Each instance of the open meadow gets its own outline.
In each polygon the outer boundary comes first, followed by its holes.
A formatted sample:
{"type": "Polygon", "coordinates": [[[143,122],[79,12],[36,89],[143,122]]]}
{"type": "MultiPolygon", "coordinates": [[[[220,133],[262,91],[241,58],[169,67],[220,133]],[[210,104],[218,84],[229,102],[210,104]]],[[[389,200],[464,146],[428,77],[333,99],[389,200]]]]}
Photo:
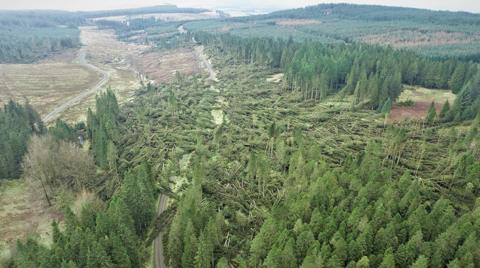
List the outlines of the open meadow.
{"type": "Polygon", "coordinates": [[[419,87],[408,86],[401,94],[395,104],[393,104],[390,114],[390,120],[398,122],[406,119],[419,120],[423,120],[427,114],[430,106],[432,102],[435,103],[435,108],[438,115],[444,105],[447,101],[451,104],[455,102],[456,96],[451,90],[436,90],[419,87]],[[410,105],[405,105],[405,103],[410,103],[410,105]]]}
{"type": "Polygon", "coordinates": [[[33,192],[24,180],[9,181],[0,182],[0,267],[2,267],[2,261],[11,255],[18,239],[25,239],[30,236],[39,237],[41,241],[48,243],[51,232],[51,224],[52,220],[62,220],[62,214],[55,208],[49,207],[43,197],[33,192]]]}
{"type": "Polygon", "coordinates": [[[45,64],[0,64],[0,103],[4,104],[11,100],[22,102],[28,101],[41,115],[45,114],[63,101],[94,85],[99,79],[99,75],[86,67],[79,64],[65,63],[49,63],[45,64]]]}

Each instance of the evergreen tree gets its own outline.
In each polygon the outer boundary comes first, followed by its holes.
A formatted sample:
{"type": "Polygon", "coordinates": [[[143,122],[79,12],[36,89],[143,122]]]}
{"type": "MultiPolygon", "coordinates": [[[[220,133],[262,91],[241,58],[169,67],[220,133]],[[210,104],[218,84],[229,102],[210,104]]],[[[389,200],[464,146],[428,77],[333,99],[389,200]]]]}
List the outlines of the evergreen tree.
{"type": "Polygon", "coordinates": [[[426,116],[425,121],[425,122],[429,124],[433,124],[436,120],[437,116],[436,111],[435,104],[436,103],[432,102],[426,116]]]}
{"type": "Polygon", "coordinates": [[[450,115],[450,104],[448,100],[447,100],[443,106],[441,111],[438,117],[439,117],[439,119],[443,121],[447,121],[451,120],[450,115]]]}
{"type": "Polygon", "coordinates": [[[197,251],[195,258],[195,267],[198,268],[207,268],[212,267],[213,259],[213,252],[214,246],[211,241],[211,238],[207,236],[208,235],[203,232],[202,232],[199,239],[197,251]]]}
{"type": "Polygon", "coordinates": [[[381,109],[381,113],[385,114],[389,114],[391,110],[392,106],[392,102],[390,98],[388,98],[383,105],[381,109]]]}
{"type": "Polygon", "coordinates": [[[414,268],[425,268],[429,267],[428,264],[428,260],[425,256],[421,255],[422,256],[419,256],[415,262],[411,267],[414,268]]]}
{"type": "Polygon", "coordinates": [[[194,267],[195,261],[195,256],[198,249],[197,248],[197,239],[195,235],[195,232],[193,224],[190,220],[187,224],[186,229],[184,235],[184,239],[183,243],[184,247],[182,256],[181,261],[181,267],[187,268],[188,267],[194,267]]]}
{"type": "Polygon", "coordinates": [[[370,262],[368,257],[367,256],[363,256],[357,263],[356,267],[361,268],[366,268],[370,267],[369,261],[370,262]]]}
{"type": "Polygon", "coordinates": [[[281,260],[282,262],[282,267],[298,267],[294,251],[294,248],[295,242],[293,238],[290,238],[283,249],[282,254],[281,260]]]}
{"type": "Polygon", "coordinates": [[[392,248],[390,248],[386,250],[383,256],[383,259],[379,267],[380,268],[394,268],[395,266],[395,256],[394,256],[392,248]]]}

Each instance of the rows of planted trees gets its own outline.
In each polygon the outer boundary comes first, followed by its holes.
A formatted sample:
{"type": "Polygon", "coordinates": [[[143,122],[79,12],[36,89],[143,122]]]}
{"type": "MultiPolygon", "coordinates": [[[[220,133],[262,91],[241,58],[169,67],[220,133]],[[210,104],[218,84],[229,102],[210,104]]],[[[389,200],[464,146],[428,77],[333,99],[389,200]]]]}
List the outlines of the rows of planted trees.
{"type": "Polygon", "coordinates": [[[459,96],[452,109],[452,113],[448,118],[465,119],[472,119],[480,109],[480,70],[477,64],[453,60],[434,60],[419,56],[412,52],[397,50],[365,45],[327,45],[316,42],[295,43],[291,40],[256,38],[242,38],[230,35],[215,35],[203,33],[199,33],[194,36],[198,41],[214,47],[222,54],[232,56],[239,62],[262,64],[281,69],[285,73],[286,87],[291,90],[301,91],[304,99],[321,100],[334,93],[340,93],[353,96],[353,106],[381,110],[384,105],[393,101],[399,96],[402,90],[402,84],[415,85],[437,89],[450,89],[459,96]]]}

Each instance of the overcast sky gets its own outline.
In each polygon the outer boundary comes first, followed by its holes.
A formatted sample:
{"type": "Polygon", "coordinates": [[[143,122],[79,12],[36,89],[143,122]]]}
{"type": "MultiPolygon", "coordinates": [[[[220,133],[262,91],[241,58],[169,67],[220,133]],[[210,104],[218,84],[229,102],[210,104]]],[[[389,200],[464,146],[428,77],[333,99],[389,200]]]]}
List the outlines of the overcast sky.
{"type": "MultiPolygon", "coordinates": [[[[202,7],[211,8],[234,7],[244,9],[282,9],[323,3],[346,2],[362,4],[377,4],[395,6],[400,6],[424,8],[439,10],[467,11],[471,12],[480,13],[480,0],[338,0],[329,0],[325,1],[317,0],[225,0],[206,0],[200,1],[188,0],[184,1],[180,0],[168,0],[169,3],[184,7],[202,7]]],[[[97,10],[106,9],[125,8],[156,5],[165,3],[168,1],[150,0],[0,0],[0,9],[53,9],[76,10],[97,10]]]]}

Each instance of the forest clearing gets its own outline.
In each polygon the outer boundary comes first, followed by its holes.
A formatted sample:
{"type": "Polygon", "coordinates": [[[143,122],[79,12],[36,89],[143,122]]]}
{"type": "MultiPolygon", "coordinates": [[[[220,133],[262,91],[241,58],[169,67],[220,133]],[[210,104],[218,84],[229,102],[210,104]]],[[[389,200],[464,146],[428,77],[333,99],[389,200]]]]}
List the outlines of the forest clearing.
{"type": "Polygon", "coordinates": [[[451,90],[438,90],[428,89],[421,87],[406,87],[400,95],[396,103],[395,102],[390,113],[390,120],[397,122],[409,119],[412,120],[423,120],[427,114],[432,102],[434,103],[437,114],[440,113],[445,103],[448,102],[451,104],[455,102],[456,96],[451,90]]]}
{"type": "Polygon", "coordinates": [[[74,96],[96,84],[100,77],[97,73],[80,64],[64,63],[49,63],[47,64],[4,64],[0,65],[0,104],[5,104],[11,99],[23,103],[27,100],[36,109],[43,115],[65,100],[74,96]]]}
{"type": "Polygon", "coordinates": [[[0,142],[0,268],[82,268],[139,267],[160,268],[307,268],[480,267],[480,134],[480,30],[480,14],[373,5],[321,4],[271,12],[248,11],[256,16],[231,17],[226,9],[185,8],[172,5],[89,11],[0,11],[0,142]]]}
{"type": "Polygon", "coordinates": [[[177,72],[180,74],[187,76],[193,75],[201,72],[201,69],[199,65],[199,61],[193,49],[187,48],[180,48],[178,49],[166,50],[162,51],[145,53],[134,60],[135,67],[149,79],[154,81],[157,83],[170,81],[175,77],[177,72]]]}

